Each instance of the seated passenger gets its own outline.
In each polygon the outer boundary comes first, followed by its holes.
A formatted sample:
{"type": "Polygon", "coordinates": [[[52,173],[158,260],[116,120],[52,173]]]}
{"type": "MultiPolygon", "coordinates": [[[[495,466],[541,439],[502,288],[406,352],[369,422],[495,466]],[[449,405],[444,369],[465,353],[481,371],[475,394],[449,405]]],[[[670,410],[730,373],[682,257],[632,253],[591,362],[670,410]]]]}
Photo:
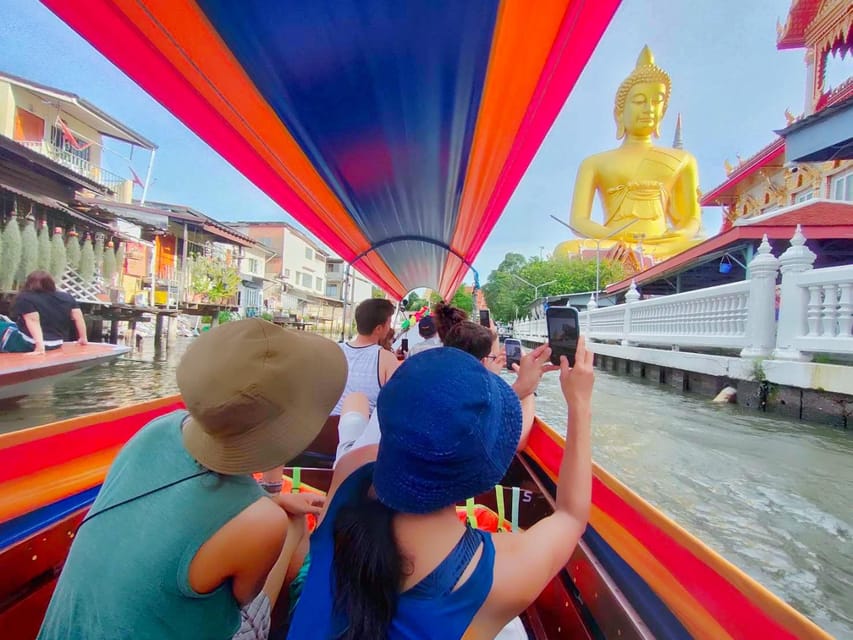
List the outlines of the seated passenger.
{"type": "Polygon", "coordinates": [[[11,315],[17,324],[23,339],[20,350],[42,355],[47,350],[59,348],[64,341],[72,341],[72,322],[76,331],[74,337],[81,346],[88,343],[84,319],[78,303],[70,294],[57,290],[53,277],[47,271],[37,270],[28,275],[20,291],[15,297],[12,304],[11,315]]]}
{"type": "Polygon", "coordinates": [[[388,300],[371,298],[363,301],[356,307],[355,316],[357,335],[351,342],[340,344],[348,363],[347,381],[344,393],[330,414],[339,415],[344,395],[354,392],[365,393],[370,403],[370,409],[373,411],[380,388],[385,384],[400,364],[393,353],[382,348],[381,344],[388,335],[395,310],[394,304],[388,300]]]}
{"type": "Polygon", "coordinates": [[[492,638],[511,620],[527,608],[568,561],[587,523],[591,494],[590,402],[593,384],[592,355],[580,340],[574,369],[562,358],[560,383],[569,408],[567,441],[558,479],[555,512],[518,535],[493,535],[466,527],[456,516],[455,504],[492,489],[502,479],[516,451],[522,420],[518,398],[509,386],[468,354],[449,348],[431,350],[405,362],[380,393],[377,408],[382,434],[381,445],[353,449],[341,459],[334,473],[324,515],[311,540],[311,563],[288,635],[291,640],[315,639],[424,638],[446,640],[492,638]]]}
{"type": "Polygon", "coordinates": [[[438,347],[442,347],[442,343],[437,334],[437,330],[434,318],[431,316],[424,316],[418,323],[418,331],[422,341],[412,346],[409,353],[409,357],[421,352],[438,347]]]}
{"type": "Polygon", "coordinates": [[[304,532],[294,515],[320,511],[316,498],[297,496],[266,497],[250,474],[277,466],[301,452],[317,434],[342,391],[346,376],[346,361],[335,343],[314,334],[284,329],[258,318],[222,324],[194,340],[184,355],[175,374],[187,411],[180,410],[161,416],[143,427],[119,452],[90,511],[79,526],[38,637],[43,640],[132,638],[136,640],[225,640],[231,638],[241,625],[241,607],[251,603],[245,615],[269,617],[269,597],[275,599],[291,554],[298,542],[290,535],[304,532]]]}

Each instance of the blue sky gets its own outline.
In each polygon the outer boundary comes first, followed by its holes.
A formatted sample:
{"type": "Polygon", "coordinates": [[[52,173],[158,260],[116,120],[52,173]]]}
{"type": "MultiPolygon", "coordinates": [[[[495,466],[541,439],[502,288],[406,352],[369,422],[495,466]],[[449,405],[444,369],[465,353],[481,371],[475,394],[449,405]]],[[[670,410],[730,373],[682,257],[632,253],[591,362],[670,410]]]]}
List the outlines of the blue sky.
{"type": "MultiPolygon", "coordinates": [[[[548,254],[558,242],[568,237],[568,231],[547,217],[553,213],[567,220],[575,172],[585,156],[617,146],[611,113],[614,94],[621,80],[629,73],[643,44],[650,44],[658,64],[669,72],[673,81],[672,97],[662,132],[661,143],[671,144],[677,112],[683,113],[685,148],[697,156],[702,191],[708,191],[724,179],[723,161],[749,156],[774,139],[772,130],[784,127],[786,107],[798,115],[803,110],[805,77],[803,51],[776,51],[776,17],[784,20],[791,0],[625,0],[475,264],[483,281],[509,250],[531,255],[548,254]]],[[[159,144],[149,199],[187,204],[218,219],[291,219],[288,215],[36,0],[0,0],[0,70],[77,93],[159,144]]],[[[703,223],[709,235],[719,230],[720,216],[718,209],[706,209],[703,223]]],[[[136,155],[135,170],[144,176],[145,160],[136,155]]]]}

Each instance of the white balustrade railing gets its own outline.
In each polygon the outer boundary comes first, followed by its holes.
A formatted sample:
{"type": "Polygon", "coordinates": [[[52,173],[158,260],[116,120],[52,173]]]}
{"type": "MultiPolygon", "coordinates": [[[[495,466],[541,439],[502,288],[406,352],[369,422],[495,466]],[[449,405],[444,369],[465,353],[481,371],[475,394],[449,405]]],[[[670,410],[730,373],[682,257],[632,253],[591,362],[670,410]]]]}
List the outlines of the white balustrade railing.
{"type": "MultiPolygon", "coordinates": [[[[640,345],[694,348],[740,348],[742,356],[808,360],[811,353],[853,354],[853,264],[815,270],[811,267],[816,257],[806,246],[799,226],[788,250],[778,259],[773,256],[765,236],[756,256],[750,264],[750,280],[678,294],[642,300],[633,282],[623,304],[584,311],[580,314],[582,331],[592,340],[619,342],[624,345],[640,345]],[[777,277],[780,264],[782,273],[781,297],[777,300],[777,277]]],[[[514,322],[513,333],[516,338],[535,343],[548,341],[545,319],[524,319],[514,322]]]]}
{"type": "Polygon", "coordinates": [[[792,276],[795,284],[808,292],[808,301],[805,309],[800,309],[800,315],[805,317],[807,330],[793,337],[793,346],[801,352],[853,353],[853,285],[853,265],[842,266],[801,272],[792,276]]]}

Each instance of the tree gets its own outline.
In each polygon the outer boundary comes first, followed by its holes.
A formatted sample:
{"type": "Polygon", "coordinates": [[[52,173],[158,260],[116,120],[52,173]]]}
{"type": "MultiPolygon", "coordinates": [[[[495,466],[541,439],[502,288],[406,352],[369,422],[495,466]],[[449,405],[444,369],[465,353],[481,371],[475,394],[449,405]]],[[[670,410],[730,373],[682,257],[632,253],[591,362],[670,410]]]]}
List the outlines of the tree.
{"type": "MultiPolygon", "coordinates": [[[[450,301],[450,305],[458,308],[469,314],[473,314],[473,292],[468,291],[464,285],[456,290],[450,301]]],[[[429,302],[429,306],[432,307],[443,300],[439,293],[433,291],[430,295],[429,302]]]]}
{"type": "Polygon", "coordinates": [[[424,306],[429,304],[427,300],[415,292],[411,292],[407,297],[406,311],[418,311],[424,306]]]}
{"type": "MultiPolygon", "coordinates": [[[[519,261],[519,254],[508,254],[496,270],[491,273],[484,289],[485,297],[493,316],[499,321],[510,321],[517,316],[526,316],[530,306],[534,301],[535,289],[522,281],[526,281],[535,285],[553,281],[551,284],[538,288],[538,297],[543,297],[595,290],[596,261],[555,259],[542,260],[537,257],[519,261]]],[[[600,280],[602,284],[617,281],[622,278],[623,271],[622,264],[603,259],[600,264],[600,280]]]]}
{"type": "Polygon", "coordinates": [[[387,297],[384,291],[381,289],[373,285],[372,290],[372,298],[384,299],[387,297]]]}

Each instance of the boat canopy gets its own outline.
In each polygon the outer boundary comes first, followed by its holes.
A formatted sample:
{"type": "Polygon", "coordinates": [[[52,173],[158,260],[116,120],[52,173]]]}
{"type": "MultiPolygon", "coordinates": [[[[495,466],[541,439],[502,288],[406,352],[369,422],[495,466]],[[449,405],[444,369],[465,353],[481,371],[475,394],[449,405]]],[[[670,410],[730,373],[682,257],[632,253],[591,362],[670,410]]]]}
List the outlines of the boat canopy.
{"type": "Polygon", "coordinates": [[[46,5],[323,242],[396,298],[417,287],[430,287],[449,297],[462,281],[572,89],[619,4],[619,0],[405,0],[241,0],[89,0],[41,0],[46,5]]]}

